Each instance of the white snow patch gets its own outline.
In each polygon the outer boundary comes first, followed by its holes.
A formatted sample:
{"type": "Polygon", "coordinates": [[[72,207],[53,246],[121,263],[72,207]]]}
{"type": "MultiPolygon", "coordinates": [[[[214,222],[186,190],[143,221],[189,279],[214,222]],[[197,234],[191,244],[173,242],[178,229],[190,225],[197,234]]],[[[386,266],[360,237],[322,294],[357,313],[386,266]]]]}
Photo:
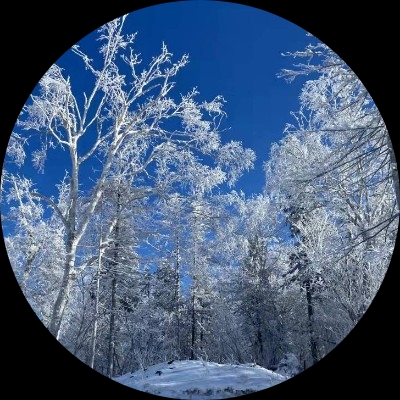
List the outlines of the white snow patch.
{"type": "Polygon", "coordinates": [[[248,364],[234,365],[192,360],[166,362],[152,366],[146,369],[130,373],[113,379],[117,382],[137,390],[170,398],[199,400],[204,399],[225,399],[259,391],[271,387],[284,381],[288,378],[254,364],[248,364]]]}

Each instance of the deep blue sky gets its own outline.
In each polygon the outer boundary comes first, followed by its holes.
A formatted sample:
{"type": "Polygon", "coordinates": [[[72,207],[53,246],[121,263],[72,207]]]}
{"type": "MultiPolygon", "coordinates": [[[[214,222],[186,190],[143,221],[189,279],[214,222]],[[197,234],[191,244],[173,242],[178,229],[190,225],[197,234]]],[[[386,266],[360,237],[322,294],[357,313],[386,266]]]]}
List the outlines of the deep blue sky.
{"type": "MultiPolygon", "coordinates": [[[[200,93],[198,100],[210,100],[220,93],[227,101],[225,109],[228,115],[223,127],[231,129],[222,135],[224,142],[231,140],[241,140],[245,148],[249,147],[256,151],[257,160],[255,169],[242,177],[234,189],[243,190],[248,195],[261,192],[264,183],[263,162],[267,160],[271,143],[281,139],[285,123],[292,122],[290,111],[298,110],[298,97],[300,93],[301,81],[289,84],[275,76],[281,69],[292,65],[293,59],[281,56],[282,52],[302,49],[311,41],[304,30],[288,21],[268,12],[248,6],[233,3],[208,1],[182,1],[152,6],[132,12],[126,20],[125,33],[138,32],[134,47],[141,55],[144,67],[150,58],[159,54],[162,42],[166,43],[169,49],[178,60],[185,52],[189,54],[189,63],[175,78],[177,83],[176,92],[184,93],[196,86],[200,93]]],[[[75,67],[80,61],[77,57],[65,54],[57,63],[64,67],[66,74],[71,75],[73,85],[77,77],[74,73],[75,67]]],[[[50,181],[53,174],[64,169],[62,165],[55,165],[60,159],[51,155],[46,165],[45,174],[40,179],[43,183],[50,181]]],[[[92,34],[84,38],[80,44],[82,49],[88,53],[97,51],[98,42],[94,42],[92,34]]],[[[84,90],[85,82],[75,82],[84,90]]]]}

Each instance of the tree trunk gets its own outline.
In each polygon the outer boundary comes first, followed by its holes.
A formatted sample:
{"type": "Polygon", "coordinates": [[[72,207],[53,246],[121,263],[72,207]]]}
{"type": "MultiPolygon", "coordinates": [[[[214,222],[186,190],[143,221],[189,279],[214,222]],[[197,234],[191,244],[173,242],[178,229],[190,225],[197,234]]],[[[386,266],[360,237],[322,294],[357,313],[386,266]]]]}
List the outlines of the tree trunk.
{"type": "Polygon", "coordinates": [[[116,322],[115,324],[117,303],[116,299],[117,277],[117,273],[119,258],[120,257],[119,250],[120,245],[119,240],[120,227],[119,218],[121,207],[121,194],[118,189],[117,198],[117,211],[118,219],[115,228],[115,244],[114,255],[113,260],[111,264],[112,271],[111,294],[111,310],[109,330],[108,374],[109,377],[112,378],[114,371],[114,362],[115,344],[116,322]]]}
{"type": "MultiPolygon", "coordinates": [[[[25,294],[27,282],[30,276],[30,273],[32,269],[33,263],[37,255],[38,251],[37,249],[35,250],[31,250],[29,251],[22,276],[20,287],[25,294]]],[[[34,243],[31,235],[29,233],[30,241],[30,247],[33,247],[34,243]]]]}
{"type": "Polygon", "coordinates": [[[176,350],[178,354],[179,359],[181,355],[180,322],[180,270],[179,247],[179,239],[177,239],[176,257],[175,270],[175,292],[174,296],[176,321],[177,325],[176,326],[176,350]]]}
{"type": "Polygon", "coordinates": [[[314,325],[314,315],[313,302],[311,290],[311,284],[310,279],[307,279],[304,284],[306,292],[307,305],[308,315],[308,321],[310,340],[310,347],[313,364],[317,363],[318,359],[318,350],[317,343],[315,338],[314,325]]]}
{"type": "Polygon", "coordinates": [[[192,304],[191,333],[191,345],[190,360],[194,360],[195,358],[195,354],[196,326],[195,303],[195,296],[193,292],[192,297],[192,304]]]}
{"type": "Polygon", "coordinates": [[[58,340],[59,338],[60,330],[62,319],[66,306],[68,302],[69,296],[73,283],[75,279],[74,268],[75,259],[76,255],[76,244],[68,244],[67,249],[67,253],[65,265],[64,272],[60,289],[55,303],[53,307],[49,328],[49,330],[58,340]]]}
{"type": "Polygon", "coordinates": [[[101,260],[101,256],[100,247],[102,246],[99,246],[99,256],[97,269],[96,274],[96,281],[95,304],[95,310],[92,335],[90,353],[90,368],[94,368],[95,355],[96,349],[97,336],[98,320],[99,301],[100,287],[100,280],[101,260]]]}
{"type": "Polygon", "coordinates": [[[115,274],[112,279],[111,294],[111,310],[109,330],[109,339],[108,362],[108,374],[107,372],[108,377],[112,378],[114,371],[114,363],[115,341],[115,328],[116,300],[116,279],[115,274]]]}

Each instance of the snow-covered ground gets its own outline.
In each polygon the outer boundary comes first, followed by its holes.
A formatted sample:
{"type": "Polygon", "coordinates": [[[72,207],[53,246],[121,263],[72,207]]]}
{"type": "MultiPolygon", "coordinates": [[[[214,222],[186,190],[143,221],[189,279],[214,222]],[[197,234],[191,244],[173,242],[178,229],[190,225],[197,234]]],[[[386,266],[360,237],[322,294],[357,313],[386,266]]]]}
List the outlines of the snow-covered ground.
{"type": "Polygon", "coordinates": [[[141,391],[170,398],[199,400],[204,399],[224,399],[260,391],[280,383],[288,378],[254,364],[233,365],[191,360],[160,363],[145,369],[114,378],[114,380],[122,384],[141,391]]]}

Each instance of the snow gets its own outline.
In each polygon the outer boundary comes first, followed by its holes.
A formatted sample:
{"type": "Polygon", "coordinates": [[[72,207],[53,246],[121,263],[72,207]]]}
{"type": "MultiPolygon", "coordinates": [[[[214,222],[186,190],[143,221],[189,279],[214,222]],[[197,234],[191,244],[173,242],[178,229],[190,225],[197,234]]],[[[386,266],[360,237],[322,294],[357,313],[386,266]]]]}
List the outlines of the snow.
{"type": "Polygon", "coordinates": [[[281,383],[288,378],[254,364],[233,365],[193,360],[184,360],[182,361],[173,361],[161,363],[142,370],[130,373],[113,379],[119,383],[140,391],[171,398],[196,400],[205,399],[225,399],[259,391],[281,383]]]}

